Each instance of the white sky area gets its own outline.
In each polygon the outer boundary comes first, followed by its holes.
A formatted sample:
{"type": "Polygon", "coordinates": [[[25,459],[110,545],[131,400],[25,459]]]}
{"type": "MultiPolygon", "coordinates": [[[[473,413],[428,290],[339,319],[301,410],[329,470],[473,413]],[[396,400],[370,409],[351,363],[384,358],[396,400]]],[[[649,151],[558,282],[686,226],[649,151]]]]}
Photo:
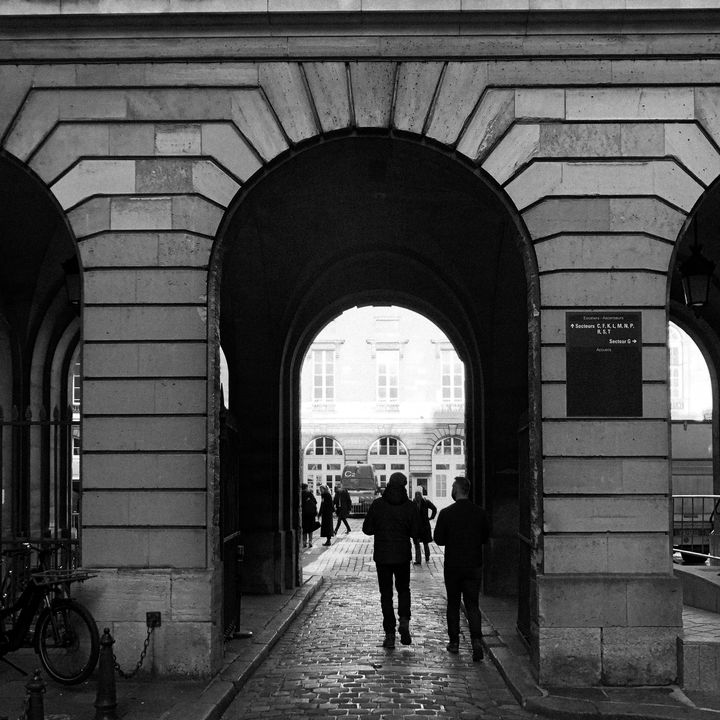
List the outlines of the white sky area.
{"type": "Polygon", "coordinates": [[[671,420],[711,420],[713,403],[711,379],[706,361],[700,350],[692,338],[674,323],[669,323],[669,349],[671,404],[671,420]]]}

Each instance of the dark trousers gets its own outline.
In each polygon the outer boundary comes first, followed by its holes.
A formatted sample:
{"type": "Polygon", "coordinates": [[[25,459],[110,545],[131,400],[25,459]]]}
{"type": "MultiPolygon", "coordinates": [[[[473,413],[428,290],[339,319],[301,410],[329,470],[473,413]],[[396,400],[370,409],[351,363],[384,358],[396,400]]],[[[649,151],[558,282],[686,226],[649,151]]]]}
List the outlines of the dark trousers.
{"type": "Polygon", "coordinates": [[[396,620],[393,603],[393,579],[398,596],[398,617],[410,619],[411,613],[410,576],[410,561],[397,564],[376,564],[377,573],[383,619],[383,628],[386,633],[394,633],[396,625],[396,620]]]}
{"type": "Polygon", "coordinates": [[[339,517],[337,521],[337,523],[335,527],[335,531],[336,535],[341,524],[342,523],[344,523],[345,527],[349,533],[351,529],[347,520],[345,517],[339,517]]]}
{"type": "MultiPolygon", "coordinates": [[[[413,540],[415,552],[415,563],[420,565],[421,561],[421,541],[414,539],[413,540]]],[[[426,562],[429,562],[430,553],[429,542],[422,542],[425,554],[426,562]]]]}
{"type": "Polygon", "coordinates": [[[481,616],[479,608],[479,596],[481,584],[482,572],[481,567],[444,567],[444,578],[447,596],[447,621],[449,640],[458,641],[460,631],[460,606],[461,596],[464,603],[469,624],[471,638],[481,638],[481,616]]]}

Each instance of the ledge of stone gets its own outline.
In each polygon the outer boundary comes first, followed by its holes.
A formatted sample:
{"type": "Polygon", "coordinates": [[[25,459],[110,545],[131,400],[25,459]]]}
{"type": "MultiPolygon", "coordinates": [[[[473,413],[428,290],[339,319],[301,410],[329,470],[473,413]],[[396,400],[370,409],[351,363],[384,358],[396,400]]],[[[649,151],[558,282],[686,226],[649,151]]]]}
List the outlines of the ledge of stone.
{"type": "MultiPolygon", "coordinates": [[[[578,0],[416,0],[412,2],[405,0],[243,0],[207,0],[191,3],[184,0],[113,0],[113,2],[81,0],[3,0],[0,10],[0,16],[96,16],[192,14],[217,15],[317,15],[333,13],[371,15],[386,13],[408,14],[431,13],[436,16],[444,13],[469,14],[496,12],[570,12],[578,10],[578,0]]],[[[626,0],[584,0],[581,5],[583,12],[594,11],[624,12],[630,9],[634,11],[653,11],[718,9],[715,0],[633,0],[632,5],[626,0]]]]}

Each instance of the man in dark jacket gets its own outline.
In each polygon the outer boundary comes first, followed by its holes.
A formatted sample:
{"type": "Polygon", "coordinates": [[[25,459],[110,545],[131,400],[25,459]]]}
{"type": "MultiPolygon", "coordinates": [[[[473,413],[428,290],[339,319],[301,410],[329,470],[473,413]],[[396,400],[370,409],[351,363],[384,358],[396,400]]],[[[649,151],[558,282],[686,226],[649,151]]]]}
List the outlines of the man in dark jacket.
{"type": "Polygon", "coordinates": [[[334,531],[336,535],[340,527],[341,522],[345,524],[346,534],[350,533],[351,529],[347,520],[352,510],[352,501],[349,493],[339,482],[336,486],[333,503],[337,518],[337,523],[334,531]]]}
{"type": "Polygon", "coordinates": [[[461,594],[465,606],[470,628],[473,661],[483,659],[481,621],[479,606],[479,595],[482,575],[483,547],[489,537],[489,524],[485,511],[470,500],[470,482],[463,476],[455,478],[452,490],[454,504],[441,510],[438,516],[434,533],[435,543],[445,547],[444,576],[447,598],[447,622],[449,641],[446,649],[452,653],[459,653],[460,611],[461,594]]]}
{"type": "Polygon", "coordinates": [[[394,648],[396,623],[393,601],[393,579],[398,596],[399,633],[402,644],[409,645],[412,641],[409,630],[411,611],[410,579],[411,539],[418,536],[420,529],[419,516],[415,505],[408,497],[406,489],[407,478],[400,472],[391,475],[383,495],[372,503],[364,520],[362,529],[365,534],[374,536],[374,549],[373,558],[376,564],[385,636],[383,647],[394,648]]]}

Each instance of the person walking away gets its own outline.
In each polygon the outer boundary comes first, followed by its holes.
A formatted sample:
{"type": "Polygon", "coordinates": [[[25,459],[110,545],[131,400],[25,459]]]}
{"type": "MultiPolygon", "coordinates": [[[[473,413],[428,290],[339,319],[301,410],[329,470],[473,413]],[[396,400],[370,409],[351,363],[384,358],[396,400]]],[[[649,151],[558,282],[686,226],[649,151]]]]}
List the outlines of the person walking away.
{"type": "Polygon", "coordinates": [[[335,490],[335,494],[333,499],[333,503],[337,517],[337,523],[335,527],[335,535],[340,527],[341,522],[345,524],[346,534],[350,533],[351,529],[347,520],[352,510],[352,501],[348,491],[339,482],[335,490]]]}
{"type": "Polygon", "coordinates": [[[416,490],[414,497],[414,501],[418,510],[420,521],[420,531],[419,536],[413,539],[415,551],[415,565],[421,565],[421,542],[423,545],[426,563],[428,563],[430,558],[430,552],[429,543],[432,539],[432,533],[430,521],[434,519],[437,513],[437,507],[427,498],[425,498],[421,490],[416,490]],[[428,518],[428,512],[432,513],[428,518]]]}
{"type": "Polygon", "coordinates": [[[382,646],[391,649],[395,647],[396,628],[397,624],[393,601],[393,580],[397,591],[400,641],[408,646],[412,641],[409,629],[411,614],[410,576],[411,540],[419,534],[420,525],[417,507],[408,497],[406,490],[407,480],[404,474],[398,472],[392,474],[382,495],[373,501],[363,522],[362,531],[367,535],[374,536],[374,547],[373,556],[376,566],[385,637],[382,646]]]}
{"type": "Polygon", "coordinates": [[[320,530],[321,537],[326,537],[326,542],[322,545],[327,546],[331,545],[331,538],[333,534],[333,506],[332,497],[327,486],[323,485],[320,488],[321,499],[318,514],[321,523],[320,530]]]}
{"type": "Polygon", "coordinates": [[[312,547],[312,535],[314,530],[318,525],[316,520],[317,512],[317,501],[314,495],[309,489],[307,483],[302,483],[301,500],[302,529],[303,539],[303,548],[312,547]]]}
{"type": "Polygon", "coordinates": [[[483,546],[488,540],[490,532],[489,523],[485,511],[470,500],[471,484],[464,476],[455,477],[452,489],[453,504],[440,510],[434,532],[434,541],[441,546],[445,546],[444,577],[447,599],[447,628],[449,639],[447,650],[452,653],[459,653],[460,600],[462,595],[470,628],[473,662],[483,659],[481,621],[479,600],[482,572],[483,546]]]}

